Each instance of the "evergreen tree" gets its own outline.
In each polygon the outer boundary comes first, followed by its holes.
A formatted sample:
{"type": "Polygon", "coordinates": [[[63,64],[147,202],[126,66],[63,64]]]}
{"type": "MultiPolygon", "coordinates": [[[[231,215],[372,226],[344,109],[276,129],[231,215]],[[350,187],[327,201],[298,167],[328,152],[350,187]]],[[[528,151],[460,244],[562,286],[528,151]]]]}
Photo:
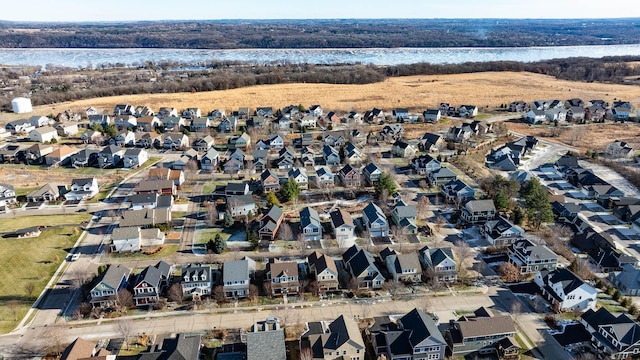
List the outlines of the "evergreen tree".
{"type": "Polygon", "coordinates": [[[281,192],[283,197],[286,201],[289,201],[298,197],[300,193],[300,188],[298,184],[293,178],[289,178],[285,183],[282,188],[281,192]]]}
{"type": "Polygon", "coordinates": [[[524,218],[524,214],[522,208],[519,206],[518,206],[514,209],[513,214],[513,220],[514,224],[519,225],[519,226],[522,225],[524,218]]]}
{"type": "Polygon", "coordinates": [[[384,189],[387,191],[388,195],[392,195],[397,193],[397,188],[395,182],[393,178],[389,173],[383,172],[380,176],[377,183],[375,185],[375,191],[377,196],[383,193],[384,189]]]}
{"type": "Polygon", "coordinates": [[[227,248],[227,243],[225,239],[219,234],[217,234],[214,241],[213,242],[213,247],[212,251],[217,254],[222,254],[227,248]]]}
{"type": "Polygon", "coordinates": [[[224,215],[224,225],[222,225],[226,228],[229,228],[233,226],[235,221],[233,217],[229,211],[226,211],[224,215]]]}
{"type": "Polygon", "coordinates": [[[276,206],[280,206],[279,200],[277,198],[275,194],[276,193],[270,192],[272,193],[268,193],[265,198],[267,207],[269,207],[269,208],[275,205],[276,206]]]}
{"type": "Polygon", "coordinates": [[[532,178],[526,185],[523,190],[527,212],[527,217],[529,224],[533,226],[538,231],[543,223],[553,221],[554,218],[551,205],[549,201],[549,193],[541,185],[537,178],[532,178]]]}

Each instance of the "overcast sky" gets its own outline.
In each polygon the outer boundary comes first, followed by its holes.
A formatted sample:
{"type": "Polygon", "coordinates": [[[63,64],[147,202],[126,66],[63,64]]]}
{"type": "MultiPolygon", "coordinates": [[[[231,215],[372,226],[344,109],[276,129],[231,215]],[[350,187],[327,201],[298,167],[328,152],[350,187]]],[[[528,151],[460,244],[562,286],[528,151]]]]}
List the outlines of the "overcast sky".
{"type": "Polygon", "coordinates": [[[23,21],[103,21],[219,19],[305,19],[328,18],[589,18],[640,17],[640,7],[635,0],[465,0],[324,0],[320,1],[308,0],[110,0],[106,1],[94,0],[16,0],[6,4],[0,15],[0,20],[23,21]]]}

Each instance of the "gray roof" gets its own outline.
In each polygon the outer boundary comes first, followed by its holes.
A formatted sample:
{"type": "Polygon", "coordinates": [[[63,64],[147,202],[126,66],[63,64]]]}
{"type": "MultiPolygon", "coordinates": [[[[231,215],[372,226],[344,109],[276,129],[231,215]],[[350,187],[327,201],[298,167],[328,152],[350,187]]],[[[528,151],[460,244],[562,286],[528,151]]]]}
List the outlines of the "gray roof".
{"type": "Polygon", "coordinates": [[[99,284],[105,284],[114,289],[118,289],[121,282],[123,278],[128,278],[129,274],[130,274],[131,270],[126,267],[122,265],[110,265],[107,269],[103,274],[99,284]]]}
{"type": "Polygon", "coordinates": [[[421,310],[414,308],[414,309],[402,317],[399,322],[405,331],[410,331],[409,342],[413,347],[417,346],[428,340],[430,343],[444,345],[446,344],[445,340],[432,318],[426,314],[421,310]]]}
{"type": "Polygon", "coordinates": [[[168,188],[173,188],[174,184],[174,180],[146,180],[138,182],[138,191],[157,191],[168,188]]]}
{"type": "Polygon", "coordinates": [[[247,360],[282,360],[287,358],[284,338],[284,330],[270,330],[272,331],[251,332],[247,333],[247,360]]]}
{"type": "Polygon", "coordinates": [[[468,202],[465,206],[468,210],[472,212],[487,211],[496,211],[495,206],[493,200],[473,200],[468,202]]]}
{"type": "Polygon", "coordinates": [[[313,225],[321,229],[321,225],[319,216],[318,212],[314,209],[310,207],[306,207],[301,210],[300,215],[301,222],[300,223],[300,227],[304,228],[309,225],[313,225]]]}
{"type": "Polygon", "coordinates": [[[249,264],[248,260],[237,260],[235,261],[228,261],[224,263],[223,268],[223,282],[236,281],[244,281],[249,279],[249,264]]]}
{"type": "Polygon", "coordinates": [[[393,210],[397,215],[400,219],[407,218],[415,218],[417,215],[417,210],[416,206],[412,205],[402,205],[400,206],[395,206],[393,210]]]}
{"type": "Polygon", "coordinates": [[[183,266],[181,275],[184,281],[184,279],[187,274],[190,280],[194,274],[198,274],[197,278],[198,278],[197,282],[204,281],[211,281],[211,268],[209,265],[195,264],[189,264],[183,266]],[[200,280],[200,275],[205,275],[205,280],[200,280]]]}
{"type": "Polygon", "coordinates": [[[136,238],[140,236],[139,229],[138,227],[133,226],[130,226],[126,227],[121,227],[113,229],[111,236],[112,240],[124,240],[134,238],[136,238]]]}
{"type": "Polygon", "coordinates": [[[336,228],[345,225],[352,227],[355,227],[353,220],[350,214],[342,209],[334,209],[330,214],[331,222],[333,227],[336,228]]]}
{"type": "Polygon", "coordinates": [[[73,179],[71,183],[74,184],[81,186],[83,186],[87,184],[92,184],[94,180],[94,178],[80,178],[76,179],[73,179]]]}
{"type": "Polygon", "coordinates": [[[152,193],[148,194],[138,194],[131,196],[129,200],[130,200],[131,203],[156,203],[158,199],[158,195],[155,193],[152,193]]]}

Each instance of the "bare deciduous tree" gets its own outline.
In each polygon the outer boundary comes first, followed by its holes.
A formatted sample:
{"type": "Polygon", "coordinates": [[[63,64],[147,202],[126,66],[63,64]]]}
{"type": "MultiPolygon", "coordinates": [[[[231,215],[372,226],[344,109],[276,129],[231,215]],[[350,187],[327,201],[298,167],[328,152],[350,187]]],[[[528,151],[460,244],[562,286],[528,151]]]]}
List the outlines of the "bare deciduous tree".
{"type": "Polygon", "coordinates": [[[224,289],[222,285],[219,285],[214,288],[212,295],[212,297],[219,305],[228,301],[225,295],[224,289]]]}
{"type": "Polygon", "coordinates": [[[219,213],[217,209],[217,204],[214,202],[207,202],[206,206],[207,212],[207,218],[210,226],[212,227],[216,225],[216,224],[219,219],[219,213]]]}
{"type": "Polygon", "coordinates": [[[175,302],[179,304],[182,304],[183,300],[183,294],[182,287],[179,283],[175,283],[171,285],[167,291],[167,294],[169,301],[175,302]]]}
{"type": "Polygon", "coordinates": [[[122,318],[117,321],[116,325],[116,329],[119,334],[123,337],[123,341],[126,349],[128,350],[129,348],[129,341],[134,331],[132,321],[126,318],[122,318]]]}
{"type": "Polygon", "coordinates": [[[428,197],[426,196],[421,196],[418,201],[417,204],[417,213],[418,219],[423,220],[425,220],[428,216],[428,212],[430,208],[430,201],[428,197]]]}
{"type": "Polygon", "coordinates": [[[56,358],[60,355],[65,348],[65,327],[58,325],[49,325],[45,330],[43,337],[47,339],[45,347],[45,352],[52,355],[56,358]]]}
{"type": "Polygon", "coordinates": [[[293,231],[289,223],[287,222],[283,222],[280,226],[277,236],[278,236],[278,239],[285,241],[293,241],[294,239],[293,235],[293,231]]]}
{"type": "Polygon", "coordinates": [[[504,262],[498,269],[498,271],[503,281],[510,283],[511,282],[516,282],[520,280],[520,273],[516,267],[512,264],[509,262],[504,262]]]}
{"type": "Polygon", "coordinates": [[[249,292],[248,296],[252,303],[256,304],[259,298],[259,288],[255,284],[251,284],[249,287],[249,292]]]}
{"type": "Polygon", "coordinates": [[[457,240],[455,244],[454,250],[459,264],[459,273],[463,278],[465,274],[466,276],[466,271],[470,264],[468,264],[470,260],[472,260],[474,256],[474,252],[465,241],[461,240],[457,240]]]}
{"type": "Polygon", "coordinates": [[[439,232],[443,226],[447,223],[446,219],[442,216],[438,216],[436,219],[436,220],[435,224],[438,230],[439,232]]]}
{"type": "Polygon", "coordinates": [[[33,295],[34,290],[35,292],[35,285],[32,281],[25,283],[24,288],[25,292],[30,299],[33,295]]]}
{"type": "Polygon", "coordinates": [[[115,294],[112,299],[116,307],[117,307],[122,311],[126,312],[132,305],[133,307],[133,296],[131,292],[126,289],[122,289],[115,294]]]}

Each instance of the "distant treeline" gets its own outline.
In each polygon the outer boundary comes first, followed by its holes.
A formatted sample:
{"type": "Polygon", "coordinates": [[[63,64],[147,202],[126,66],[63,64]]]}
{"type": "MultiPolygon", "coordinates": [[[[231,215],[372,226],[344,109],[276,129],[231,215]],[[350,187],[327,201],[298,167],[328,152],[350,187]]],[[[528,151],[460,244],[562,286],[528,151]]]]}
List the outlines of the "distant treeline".
{"type": "Polygon", "coordinates": [[[418,75],[436,75],[480,72],[523,71],[548,75],[561,79],[576,81],[615,83],[633,83],[640,79],[640,67],[632,63],[640,61],[639,57],[580,58],[559,59],[532,63],[506,62],[479,62],[437,65],[427,63],[383,67],[355,64],[327,65],[295,64],[281,65],[260,65],[231,62],[212,63],[199,70],[174,70],[179,68],[188,69],[187,65],[170,62],[155,64],[149,62],[138,68],[130,68],[83,70],[55,67],[34,74],[34,67],[0,69],[0,84],[6,87],[13,85],[13,91],[4,93],[5,98],[0,98],[0,107],[8,109],[10,97],[23,94],[30,94],[34,105],[38,105],[98,97],[133,94],[191,92],[224,90],[256,85],[294,83],[365,84],[383,81],[387,77],[418,75]],[[31,83],[19,81],[28,75],[31,83]]]}
{"type": "MultiPolygon", "coordinates": [[[[408,47],[513,47],[625,44],[639,43],[640,35],[640,19],[560,19],[542,20],[520,19],[368,19],[308,20],[248,20],[226,21],[169,21],[110,23],[28,23],[0,22],[0,47],[7,48],[174,48],[197,49],[276,48],[379,48],[408,47]]],[[[523,6],[523,11],[532,11],[534,6],[523,6]]]]}

